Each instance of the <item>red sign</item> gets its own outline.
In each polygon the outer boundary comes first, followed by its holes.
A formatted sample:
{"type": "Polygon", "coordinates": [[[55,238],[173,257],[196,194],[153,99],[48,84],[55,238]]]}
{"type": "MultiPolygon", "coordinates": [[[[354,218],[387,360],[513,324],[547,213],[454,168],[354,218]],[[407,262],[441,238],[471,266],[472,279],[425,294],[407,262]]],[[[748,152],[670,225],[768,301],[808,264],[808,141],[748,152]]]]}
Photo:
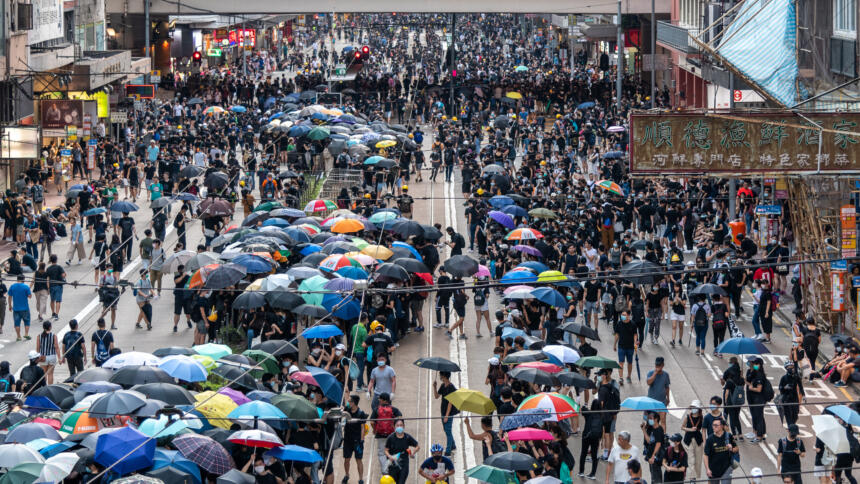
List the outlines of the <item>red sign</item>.
{"type": "Polygon", "coordinates": [[[214,42],[219,46],[235,46],[233,45],[245,46],[245,40],[250,47],[256,47],[256,30],[252,29],[244,29],[244,40],[242,37],[242,30],[240,29],[229,30],[229,31],[219,29],[214,31],[213,34],[214,42]]]}
{"type": "Polygon", "coordinates": [[[743,96],[741,90],[734,90],[733,93],[733,97],[735,102],[739,102],[742,101],[743,96]]]}

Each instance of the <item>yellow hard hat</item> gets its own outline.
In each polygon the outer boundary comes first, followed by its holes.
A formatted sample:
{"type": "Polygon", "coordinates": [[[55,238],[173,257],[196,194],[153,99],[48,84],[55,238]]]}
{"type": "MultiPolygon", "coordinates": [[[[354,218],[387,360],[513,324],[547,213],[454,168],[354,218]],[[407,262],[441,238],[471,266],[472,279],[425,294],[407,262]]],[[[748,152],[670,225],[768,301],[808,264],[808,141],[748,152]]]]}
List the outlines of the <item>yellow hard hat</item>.
{"type": "Polygon", "coordinates": [[[544,166],[548,163],[544,160],[543,159],[540,163],[541,166],[544,166]]]}
{"type": "Polygon", "coordinates": [[[452,119],[452,121],[457,121],[457,117],[455,116],[453,116],[452,119]]]}
{"type": "Polygon", "coordinates": [[[217,321],[218,316],[217,311],[213,311],[208,317],[209,322],[213,322],[217,321]]]}
{"type": "Polygon", "coordinates": [[[414,135],[410,133],[409,135],[408,133],[408,138],[412,139],[413,137],[414,139],[414,135]]]}
{"type": "Polygon", "coordinates": [[[369,193],[365,193],[364,196],[365,199],[369,199],[371,198],[371,194],[369,193]]]}
{"type": "Polygon", "coordinates": [[[392,476],[388,475],[383,475],[380,479],[379,483],[382,484],[395,484],[395,480],[392,476]]]}
{"type": "Polygon", "coordinates": [[[671,257],[671,261],[674,262],[679,262],[680,260],[680,259],[679,255],[675,254],[671,257]]]}
{"type": "Polygon", "coordinates": [[[485,192],[482,188],[478,188],[477,190],[477,194],[479,195],[483,195],[485,192]]]}
{"type": "Polygon", "coordinates": [[[117,167],[118,169],[119,165],[118,163],[114,163],[113,165],[116,169],[117,167]]]}
{"type": "Polygon", "coordinates": [[[562,115],[560,114],[556,114],[556,119],[558,119],[562,117],[562,115]]]}
{"type": "Polygon", "coordinates": [[[408,185],[404,185],[406,184],[402,185],[401,189],[404,190],[408,190],[408,185]]]}
{"type": "Polygon", "coordinates": [[[515,114],[511,115],[512,120],[513,119],[516,119],[517,118],[516,114],[515,114]]]}
{"type": "Polygon", "coordinates": [[[442,117],[443,120],[446,120],[447,118],[446,114],[445,116],[444,114],[442,117]]]}
{"type": "Polygon", "coordinates": [[[243,187],[245,186],[245,181],[243,180],[239,182],[239,185],[243,187]]]}
{"type": "Polygon", "coordinates": [[[380,321],[375,320],[370,324],[370,330],[373,331],[377,331],[375,330],[383,325],[379,322],[380,321]]]}

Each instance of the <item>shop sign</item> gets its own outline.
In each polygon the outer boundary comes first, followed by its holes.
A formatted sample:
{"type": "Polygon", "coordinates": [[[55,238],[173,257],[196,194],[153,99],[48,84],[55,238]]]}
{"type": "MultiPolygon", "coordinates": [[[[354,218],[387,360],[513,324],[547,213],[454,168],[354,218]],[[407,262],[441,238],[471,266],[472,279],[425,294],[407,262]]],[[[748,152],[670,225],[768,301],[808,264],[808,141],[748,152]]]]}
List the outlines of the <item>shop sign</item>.
{"type": "Polygon", "coordinates": [[[782,207],[779,205],[759,205],[755,207],[755,215],[774,215],[778,216],[782,214],[782,207]]]}
{"type": "Polygon", "coordinates": [[[860,113],[811,113],[807,116],[811,122],[787,112],[783,113],[707,114],[690,113],[664,114],[631,114],[630,172],[634,174],[663,173],[703,173],[707,174],[728,173],[800,173],[817,171],[842,173],[860,171],[860,113]],[[822,133],[813,122],[828,130],[822,133]]]}
{"type": "Polygon", "coordinates": [[[119,111],[112,111],[110,114],[110,123],[126,123],[128,118],[127,111],[123,110],[119,111]]]}
{"type": "Polygon", "coordinates": [[[64,149],[60,150],[60,155],[64,157],[70,157],[71,155],[72,154],[70,149],[64,149]]]}
{"type": "Polygon", "coordinates": [[[77,127],[82,125],[83,117],[83,101],[77,100],[40,100],[40,118],[42,129],[61,129],[69,126],[73,126],[77,127]]]}
{"type": "Polygon", "coordinates": [[[212,57],[218,57],[222,56],[222,50],[219,48],[209,48],[211,49],[207,49],[207,56],[212,57]]]}

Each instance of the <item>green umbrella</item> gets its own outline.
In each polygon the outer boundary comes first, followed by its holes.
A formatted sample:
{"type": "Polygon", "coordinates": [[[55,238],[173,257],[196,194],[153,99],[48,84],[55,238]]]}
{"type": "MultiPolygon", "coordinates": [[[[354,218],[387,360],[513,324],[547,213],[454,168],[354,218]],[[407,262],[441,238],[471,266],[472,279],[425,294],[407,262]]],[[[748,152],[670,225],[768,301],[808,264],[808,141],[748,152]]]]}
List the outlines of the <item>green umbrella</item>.
{"type": "Polygon", "coordinates": [[[398,217],[396,213],[388,211],[382,211],[371,215],[369,218],[370,221],[375,224],[380,224],[387,221],[395,219],[398,217]]]}
{"type": "Polygon", "coordinates": [[[275,357],[268,353],[260,350],[248,349],[241,354],[257,362],[262,369],[262,371],[267,373],[278,374],[280,371],[277,360],[275,357]]]}
{"type": "Polygon", "coordinates": [[[515,72],[525,72],[529,70],[528,66],[520,65],[515,68],[515,72]]]}
{"type": "Polygon", "coordinates": [[[262,203],[255,208],[253,212],[265,211],[267,212],[277,208],[281,208],[284,206],[280,202],[272,201],[262,203]]]}
{"type": "Polygon", "coordinates": [[[325,127],[315,127],[307,134],[307,138],[314,140],[322,140],[328,138],[330,135],[330,130],[325,127]]]}
{"type": "Polygon", "coordinates": [[[369,245],[370,245],[367,241],[363,239],[358,237],[355,237],[351,239],[351,241],[360,251],[369,245]]]}
{"type": "Polygon", "coordinates": [[[232,354],[232,349],[228,346],[220,344],[210,343],[195,346],[191,348],[199,355],[207,356],[215,360],[217,360],[227,355],[232,354]]]}
{"type": "Polygon", "coordinates": [[[613,359],[606,358],[601,356],[590,356],[582,358],[576,362],[576,365],[585,368],[620,368],[618,362],[613,359]]]}
{"type": "Polygon", "coordinates": [[[299,291],[312,291],[310,292],[300,294],[307,304],[313,305],[322,306],[323,295],[324,285],[329,281],[325,277],[316,275],[303,281],[298,288],[299,291]]]}
{"type": "Polygon", "coordinates": [[[492,484],[518,484],[518,482],[514,472],[486,465],[479,465],[466,471],[465,475],[474,479],[492,484]]]}
{"type": "Polygon", "coordinates": [[[538,218],[555,219],[559,218],[557,214],[553,211],[549,209],[541,207],[542,208],[536,208],[529,211],[528,214],[533,217],[538,218]]]}
{"type": "Polygon", "coordinates": [[[31,484],[37,481],[44,466],[42,463],[24,463],[11,468],[0,479],[0,484],[31,484]]]}
{"type": "Polygon", "coordinates": [[[303,397],[292,394],[280,394],[273,397],[270,402],[288,416],[286,417],[297,420],[314,419],[319,418],[319,413],[316,407],[303,397]]]}

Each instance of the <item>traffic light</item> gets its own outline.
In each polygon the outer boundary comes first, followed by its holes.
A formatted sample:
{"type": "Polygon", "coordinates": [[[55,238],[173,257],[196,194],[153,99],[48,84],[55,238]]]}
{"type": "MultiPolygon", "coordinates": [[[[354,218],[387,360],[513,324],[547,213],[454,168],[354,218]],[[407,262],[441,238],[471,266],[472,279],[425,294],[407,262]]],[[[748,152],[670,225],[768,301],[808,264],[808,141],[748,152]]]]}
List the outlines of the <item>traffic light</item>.
{"type": "Polygon", "coordinates": [[[366,45],[361,48],[361,54],[363,59],[367,59],[369,56],[370,49],[369,46],[366,45]]]}
{"type": "Polygon", "coordinates": [[[356,61],[360,61],[362,59],[362,55],[360,51],[356,51],[354,55],[355,55],[355,59],[356,61]]]}
{"type": "Polygon", "coordinates": [[[192,55],[192,59],[193,63],[197,64],[201,63],[202,57],[202,55],[200,51],[195,51],[192,55]]]}

